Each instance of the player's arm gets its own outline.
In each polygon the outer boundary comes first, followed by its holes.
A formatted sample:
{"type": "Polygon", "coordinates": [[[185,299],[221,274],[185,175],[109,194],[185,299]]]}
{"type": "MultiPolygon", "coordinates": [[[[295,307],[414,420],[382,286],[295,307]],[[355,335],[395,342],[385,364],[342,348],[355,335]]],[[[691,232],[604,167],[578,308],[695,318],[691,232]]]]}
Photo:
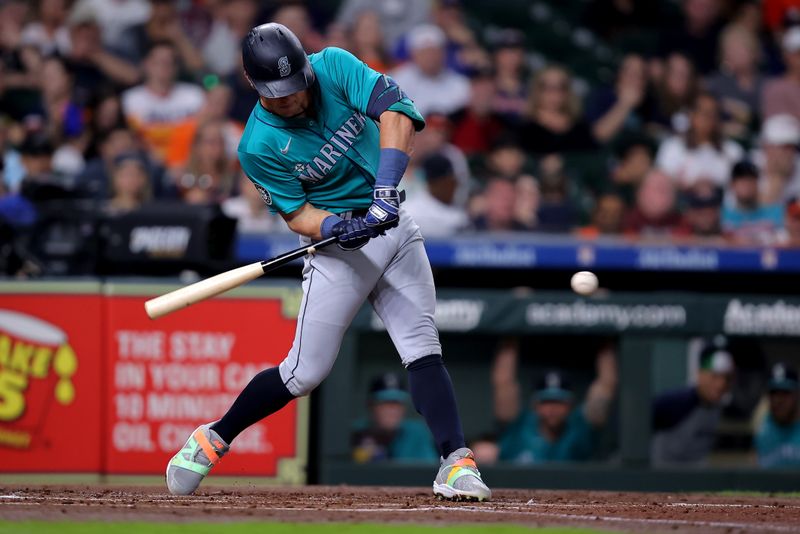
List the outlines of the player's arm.
{"type": "Polygon", "coordinates": [[[516,420],[519,415],[521,407],[520,402],[520,387],[516,378],[518,362],[519,342],[514,338],[502,340],[495,356],[491,377],[494,396],[494,410],[497,421],[501,423],[510,423],[516,420]]]}
{"type": "Polygon", "coordinates": [[[609,409],[614,397],[617,384],[617,368],[615,352],[611,346],[606,346],[598,353],[596,361],[597,376],[589,388],[584,406],[584,416],[591,426],[598,427],[604,425],[608,417],[609,409]]]}
{"type": "Polygon", "coordinates": [[[313,240],[322,240],[321,226],[324,220],[333,214],[331,212],[317,208],[306,202],[298,209],[290,213],[279,213],[293,232],[307,237],[313,240]]]}

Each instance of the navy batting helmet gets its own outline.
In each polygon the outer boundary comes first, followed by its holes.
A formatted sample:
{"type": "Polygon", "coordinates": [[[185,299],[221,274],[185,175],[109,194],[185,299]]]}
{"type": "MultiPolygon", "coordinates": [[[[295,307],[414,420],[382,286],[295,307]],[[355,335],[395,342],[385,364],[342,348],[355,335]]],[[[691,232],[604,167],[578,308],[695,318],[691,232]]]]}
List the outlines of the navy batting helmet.
{"type": "Polygon", "coordinates": [[[245,75],[255,90],[262,96],[268,98],[280,98],[306,89],[314,83],[315,76],[306,54],[298,38],[287,27],[276,23],[268,23],[253,28],[243,42],[242,53],[245,75]]]}

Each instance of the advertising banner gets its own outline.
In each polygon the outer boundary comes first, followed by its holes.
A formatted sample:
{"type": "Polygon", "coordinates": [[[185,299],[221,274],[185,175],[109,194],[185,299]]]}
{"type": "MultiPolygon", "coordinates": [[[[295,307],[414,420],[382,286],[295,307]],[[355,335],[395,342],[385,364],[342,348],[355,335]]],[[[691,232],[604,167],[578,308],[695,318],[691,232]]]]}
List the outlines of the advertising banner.
{"type": "Polygon", "coordinates": [[[14,292],[0,291],[0,451],[2,472],[100,472],[102,456],[102,408],[104,404],[102,342],[103,337],[102,302],[98,284],[94,284],[94,294],[56,294],[37,291],[25,292],[25,284],[19,283],[14,292]]]}
{"type": "MultiPolygon", "coordinates": [[[[147,297],[115,295],[107,297],[107,344],[109,399],[106,424],[108,431],[105,471],[111,474],[162,474],[167,462],[197,426],[220,418],[253,376],[264,369],[278,365],[291,346],[295,327],[294,310],[287,310],[286,298],[222,298],[209,300],[155,321],[150,320],[142,310],[147,297]]],[[[307,408],[306,399],[291,403],[277,414],[249,428],[235,440],[231,453],[215,469],[215,474],[278,476],[283,482],[303,482],[304,473],[307,408]]]]}

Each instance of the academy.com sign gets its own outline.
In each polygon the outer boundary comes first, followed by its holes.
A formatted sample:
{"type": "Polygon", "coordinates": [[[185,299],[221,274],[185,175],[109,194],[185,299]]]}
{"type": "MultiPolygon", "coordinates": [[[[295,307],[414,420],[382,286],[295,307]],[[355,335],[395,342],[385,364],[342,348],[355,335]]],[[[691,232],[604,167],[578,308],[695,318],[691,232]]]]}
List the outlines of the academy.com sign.
{"type": "Polygon", "coordinates": [[[659,329],[684,327],[687,322],[687,311],[683,305],[638,304],[634,305],[595,303],[577,301],[572,303],[533,303],[527,306],[526,320],[529,325],[539,327],[609,327],[621,331],[632,329],[659,329]]]}
{"type": "Polygon", "coordinates": [[[795,336],[800,335],[800,305],[787,304],[782,299],[771,303],[743,303],[738,299],[734,299],[729,302],[724,315],[724,332],[728,334],[735,334],[776,335],[795,336]]]}

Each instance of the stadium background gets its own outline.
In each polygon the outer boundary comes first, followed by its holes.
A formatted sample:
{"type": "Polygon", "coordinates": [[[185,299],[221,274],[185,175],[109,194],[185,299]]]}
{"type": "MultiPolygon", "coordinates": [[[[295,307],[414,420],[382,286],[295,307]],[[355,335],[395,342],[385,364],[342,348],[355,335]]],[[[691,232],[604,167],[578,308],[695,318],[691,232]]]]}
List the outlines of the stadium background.
{"type": "MultiPolygon", "coordinates": [[[[295,31],[310,53],[329,45],[347,48],[371,65],[395,75],[414,100],[427,101],[428,128],[419,138],[406,180],[410,204],[425,195],[428,183],[451,183],[453,226],[429,226],[426,243],[441,293],[438,320],[470,440],[494,433],[491,369],[501,340],[519,338],[520,380],[526,399],[535,378],[554,365],[572,375],[580,398],[594,378],[599,347],[612,347],[620,376],[610,417],[588,461],[526,467],[504,462],[481,467],[496,486],[683,490],[696,489],[798,490],[796,471],[759,468],[753,452],[753,433],[763,416],[768,370],[779,359],[797,365],[798,300],[795,282],[800,265],[799,142],[800,13],[796,2],[699,0],[647,2],[603,0],[471,2],[254,2],[47,0],[35,3],[7,0],[1,3],[0,140],[4,164],[0,203],[0,265],[8,278],[1,286],[2,332],[11,347],[32,343],[53,357],[51,368],[0,357],[5,399],[1,430],[5,472],[158,474],[180,432],[221,407],[258,365],[278,363],[291,338],[293,312],[297,305],[297,265],[218,302],[204,304],[160,323],[149,323],[140,311],[143,300],[182,282],[296,247],[296,241],[264,207],[236,166],[236,138],[256,99],[239,73],[238,43],[250,26],[275,19],[295,31]],[[701,342],[724,334],[738,371],[711,456],[705,464],[655,469],[650,464],[650,400],[659,392],[693,383],[701,342]],[[75,424],[84,424],[92,439],[75,464],[54,461],[55,437],[75,424]],[[448,77],[426,94],[414,95],[421,75],[414,64],[430,58],[443,37],[448,77]],[[749,174],[755,174],[760,215],[741,225],[736,184],[749,174]],[[602,291],[587,300],[568,292],[569,275],[585,268],[599,273],[602,291]],[[143,80],[173,99],[164,108],[148,99],[143,80]],[[192,350],[175,348],[193,335],[205,335],[192,350]],[[194,380],[153,379],[160,372],[198,377],[194,380]],[[222,357],[228,334],[236,337],[229,361],[222,357]],[[733,167],[742,160],[754,163],[734,178],[733,167]],[[56,326],[30,325],[13,312],[56,326]],[[151,405],[150,389],[161,395],[160,411],[151,405]],[[152,370],[165,360],[178,367],[152,370]],[[148,459],[131,469],[143,451],[148,459]]],[[[398,368],[394,351],[367,309],[354,323],[332,377],[308,401],[248,438],[248,449],[231,456],[224,474],[280,475],[283,482],[428,484],[430,465],[356,464],[350,445],[352,423],[366,416],[368,384],[377,373],[398,368]]]]}

